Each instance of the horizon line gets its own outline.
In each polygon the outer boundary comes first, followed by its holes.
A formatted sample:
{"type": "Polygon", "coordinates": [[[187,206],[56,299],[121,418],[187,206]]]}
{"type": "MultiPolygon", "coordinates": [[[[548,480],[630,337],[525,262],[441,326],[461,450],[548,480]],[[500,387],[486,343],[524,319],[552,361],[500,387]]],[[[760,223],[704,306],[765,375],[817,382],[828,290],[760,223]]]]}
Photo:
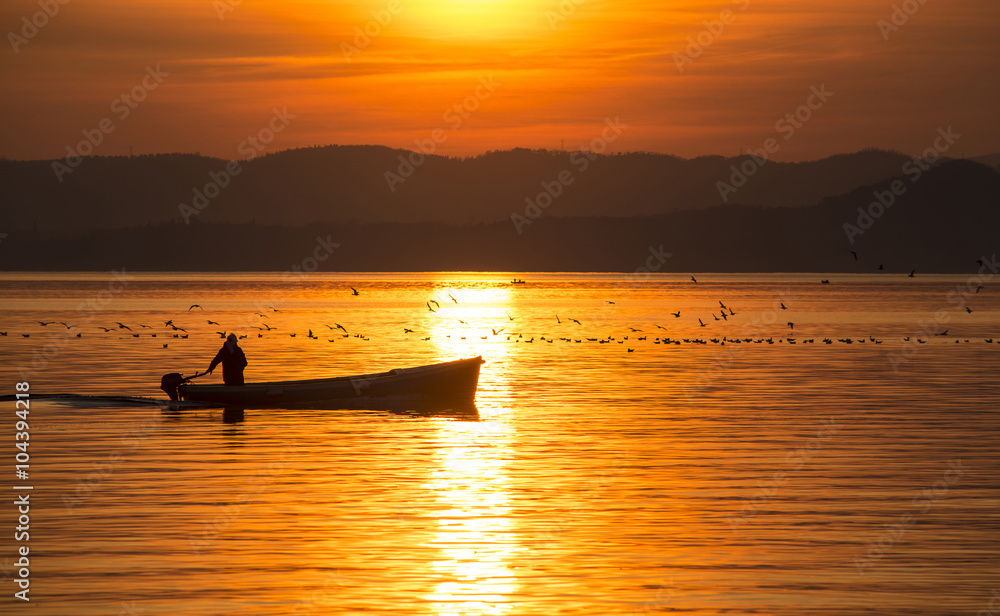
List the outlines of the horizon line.
{"type": "MultiPolygon", "coordinates": [[[[589,156],[605,158],[617,156],[631,156],[640,155],[664,157],[690,161],[708,158],[718,158],[730,160],[756,156],[753,152],[741,150],[740,154],[728,156],[721,154],[705,154],[687,157],[675,154],[645,150],[634,150],[614,152],[598,153],[582,149],[567,150],[563,149],[533,148],[518,146],[512,148],[485,150],[476,154],[452,155],[422,152],[405,148],[399,148],[381,144],[343,144],[332,143],[321,145],[311,145],[291,147],[262,153],[253,157],[243,158],[226,158],[210,155],[202,155],[200,151],[188,152],[156,152],[137,154],[113,154],[80,156],[81,159],[111,159],[124,158],[128,159],[163,156],[193,156],[201,158],[238,162],[251,162],[255,160],[302,150],[334,148],[381,148],[395,152],[418,153],[424,156],[450,160],[464,160],[485,157],[493,154],[512,153],[522,150],[534,154],[585,154],[589,156]]],[[[886,149],[872,146],[849,152],[839,152],[815,158],[792,160],[781,160],[768,157],[766,161],[787,164],[817,162],[840,156],[847,156],[866,153],[894,154],[918,160],[919,155],[911,155],[895,149],[886,149]]],[[[958,157],[941,156],[941,160],[971,160],[992,156],[1000,156],[1000,147],[996,151],[970,155],[964,153],[958,157]]],[[[0,155],[0,162],[53,162],[63,160],[65,158],[33,158],[21,159],[0,155]]]]}

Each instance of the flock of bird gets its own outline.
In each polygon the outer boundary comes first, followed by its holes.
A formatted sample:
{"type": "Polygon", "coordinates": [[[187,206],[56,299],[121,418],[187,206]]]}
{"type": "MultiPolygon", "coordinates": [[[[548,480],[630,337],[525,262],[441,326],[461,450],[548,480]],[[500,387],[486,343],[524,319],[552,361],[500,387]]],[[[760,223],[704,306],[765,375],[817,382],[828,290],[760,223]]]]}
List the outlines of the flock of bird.
{"type": "MultiPolygon", "coordinates": [[[[114,327],[96,326],[106,334],[117,333],[125,337],[139,338],[143,336],[184,339],[190,338],[189,329],[203,335],[204,326],[197,322],[193,314],[189,314],[180,326],[172,319],[163,322],[162,326],[143,323],[127,324],[115,321],[114,327]]],[[[664,345],[697,344],[815,344],[816,338],[794,338],[790,336],[744,336],[718,335],[706,338],[690,337],[655,336],[651,343],[664,345]]],[[[648,341],[650,334],[636,327],[628,327],[630,333],[619,337],[612,335],[597,337],[581,335],[579,329],[557,337],[547,334],[537,336],[537,340],[544,343],[569,342],[574,343],[623,344],[648,341]]],[[[256,334],[255,338],[264,338],[266,334],[283,335],[279,327],[272,323],[272,316],[277,318],[282,311],[270,305],[267,312],[253,311],[254,319],[246,319],[244,325],[236,333],[241,340],[256,334]]],[[[317,340],[323,338],[332,343],[339,337],[346,338],[352,337],[365,341],[371,340],[369,336],[359,333],[351,333],[340,323],[316,325],[316,331],[326,335],[321,336],[310,327],[304,337],[317,340]]],[[[489,333],[476,334],[480,340],[488,340],[491,336],[513,342],[535,343],[535,335],[526,338],[523,332],[508,331],[517,318],[506,312],[506,327],[488,326],[489,333]]],[[[742,314],[718,299],[719,308],[706,315],[696,316],[698,326],[702,328],[710,327],[714,322],[729,322],[742,314]]],[[[871,335],[859,338],[822,338],[819,343],[867,344],[881,344],[885,341],[871,335]]],[[[67,335],[84,336],[77,325],[61,321],[37,321],[40,327],[63,326],[67,335]]],[[[579,319],[553,314],[555,326],[574,324],[580,328],[584,325],[579,319]]],[[[212,333],[224,339],[229,333],[220,322],[204,317],[205,325],[223,328],[212,333]]],[[[425,302],[429,314],[442,312],[442,303],[432,297],[425,302]]],[[[790,335],[794,330],[795,322],[790,320],[785,323],[790,335]]],[[[200,304],[192,304],[186,311],[205,310],[200,304]]],[[[403,335],[417,333],[412,327],[402,327],[403,335]]],[[[680,310],[666,313],[677,319],[683,318],[680,310]]],[[[449,292],[448,299],[456,306],[460,301],[449,292]]],[[[778,301],[781,312],[790,310],[783,301],[778,301]]],[[[352,297],[359,297],[361,292],[350,286],[352,297]]],[[[948,337],[948,329],[931,335],[948,337]]],[[[474,336],[455,335],[456,340],[465,340],[474,336]]],[[[293,339],[303,332],[286,332],[293,339]]],[[[668,328],[658,324],[651,325],[666,332],[668,328]]],[[[918,337],[914,342],[923,344],[928,341],[918,337]]],[[[689,278],[694,285],[699,283],[693,275],[689,278]]],[[[954,341],[969,343],[969,339],[960,338],[954,341]]],[[[459,324],[468,325],[463,319],[455,319],[459,324]]],[[[992,343],[994,338],[985,338],[983,342],[992,343]]],[[[426,335],[419,340],[428,341],[432,338],[426,335]]],[[[617,303],[612,300],[604,300],[611,306],[617,303]]],[[[20,333],[22,337],[29,338],[31,333],[20,333]]],[[[0,331],[0,336],[8,336],[8,331],[0,331]]],[[[904,337],[902,342],[911,342],[911,337],[904,337]]],[[[626,350],[633,353],[635,348],[629,345],[626,350]]],[[[974,311],[965,305],[966,312],[970,314],[974,311]]],[[[979,284],[976,294],[985,287],[979,284]]],[[[167,349],[170,343],[164,342],[162,347],[167,349]]],[[[822,279],[821,284],[829,284],[828,280],[822,279]]],[[[916,271],[911,271],[909,276],[913,277],[916,271]]],[[[851,251],[856,261],[857,254],[851,251]]]]}

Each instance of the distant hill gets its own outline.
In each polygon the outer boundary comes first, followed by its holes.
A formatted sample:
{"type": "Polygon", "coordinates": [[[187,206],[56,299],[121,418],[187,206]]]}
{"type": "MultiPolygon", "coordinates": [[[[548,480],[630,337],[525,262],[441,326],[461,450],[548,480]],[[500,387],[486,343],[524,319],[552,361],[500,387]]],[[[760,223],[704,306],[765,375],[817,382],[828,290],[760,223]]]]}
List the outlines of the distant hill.
{"type": "Polygon", "coordinates": [[[319,264],[320,271],[425,271],[450,270],[523,271],[633,271],[645,265],[649,256],[666,252],[674,255],[654,264],[659,272],[875,272],[881,263],[887,272],[975,273],[977,258],[990,259],[1000,251],[1000,172],[970,161],[951,161],[916,177],[902,174],[805,207],[765,207],[754,205],[728,205],[639,217],[555,217],[545,213],[517,232],[511,221],[462,224],[435,222],[316,223],[302,226],[221,223],[185,225],[176,221],[121,229],[93,231],[62,239],[37,231],[12,234],[0,243],[0,270],[105,270],[124,267],[129,270],[283,270],[306,263],[321,236],[341,245],[319,264]],[[888,208],[873,205],[878,191],[886,202],[893,185],[901,193],[888,208]]]}
{"type": "Polygon", "coordinates": [[[1000,153],[996,153],[994,154],[980,156],[970,159],[972,160],[993,168],[1000,171],[1000,153]]]}
{"type": "Polygon", "coordinates": [[[192,205],[196,188],[215,196],[195,218],[204,223],[244,223],[300,225],[316,222],[432,222],[465,223],[506,221],[543,191],[543,181],[562,192],[545,212],[546,217],[615,216],[650,216],[733,203],[779,207],[805,206],[899,174],[909,158],[898,153],[872,150],[801,163],[766,162],[724,203],[716,183],[730,181],[733,167],[756,168],[750,157],[725,158],[718,156],[684,159],[668,155],[640,153],[607,156],[521,149],[493,152],[470,158],[427,157],[391,189],[386,174],[408,173],[400,158],[422,159],[409,151],[376,146],[331,146],[289,150],[238,163],[239,176],[221,177],[230,161],[187,154],[152,155],[133,157],[88,157],[58,181],[51,161],[0,161],[0,231],[37,228],[44,233],[61,234],[179,220],[179,204],[192,205]],[[216,195],[211,173],[226,185],[216,195]],[[563,187],[556,184],[561,172],[573,182],[563,187]]]}

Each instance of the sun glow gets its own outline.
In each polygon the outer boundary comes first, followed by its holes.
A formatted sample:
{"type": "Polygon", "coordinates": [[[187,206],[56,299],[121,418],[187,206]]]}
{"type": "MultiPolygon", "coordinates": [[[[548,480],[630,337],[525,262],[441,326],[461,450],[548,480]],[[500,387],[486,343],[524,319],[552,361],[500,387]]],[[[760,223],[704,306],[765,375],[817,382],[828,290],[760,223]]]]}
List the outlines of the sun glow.
{"type": "Polygon", "coordinates": [[[532,37],[549,29],[545,16],[545,6],[533,0],[475,0],[471,1],[443,0],[415,0],[406,4],[399,16],[401,29],[408,29],[415,35],[441,39],[492,38],[513,38],[532,37]]]}

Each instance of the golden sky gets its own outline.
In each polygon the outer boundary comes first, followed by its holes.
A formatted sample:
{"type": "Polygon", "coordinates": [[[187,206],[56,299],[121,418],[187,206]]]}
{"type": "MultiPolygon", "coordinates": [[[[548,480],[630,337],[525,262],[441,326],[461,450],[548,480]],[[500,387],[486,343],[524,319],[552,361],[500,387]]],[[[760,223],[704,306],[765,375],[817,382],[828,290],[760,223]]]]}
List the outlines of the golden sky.
{"type": "Polygon", "coordinates": [[[778,136],[781,148],[773,158],[798,161],[875,146],[916,155],[932,144],[938,128],[950,126],[962,136],[951,155],[978,155],[1000,151],[1000,36],[1000,3],[996,0],[922,0],[890,1],[737,0],[710,2],[659,0],[360,0],[356,1],[176,0],[5,0],[0,6],[0,27],[6,39],[0,53],[0,157],[56,159],[106,122],[94,155],[183,151],[237,159],[240,143],[270,125],[274,107],[294,115],[266,145],[267,151],[318,144],[378,144],[415,150],[420,139],[442,154],[463,155],[515,147],[576,149],[599,139],[608,118],[628,126],[607,147],[608,151],[651,151],[681,155],[734,154],[778,136]],[[808,102],[812,86],[833,93],[799,117],[808,117],[787,140],[775,123],[808,102]],[[133,92],[142,102],[120,100],[133,92]]]}

